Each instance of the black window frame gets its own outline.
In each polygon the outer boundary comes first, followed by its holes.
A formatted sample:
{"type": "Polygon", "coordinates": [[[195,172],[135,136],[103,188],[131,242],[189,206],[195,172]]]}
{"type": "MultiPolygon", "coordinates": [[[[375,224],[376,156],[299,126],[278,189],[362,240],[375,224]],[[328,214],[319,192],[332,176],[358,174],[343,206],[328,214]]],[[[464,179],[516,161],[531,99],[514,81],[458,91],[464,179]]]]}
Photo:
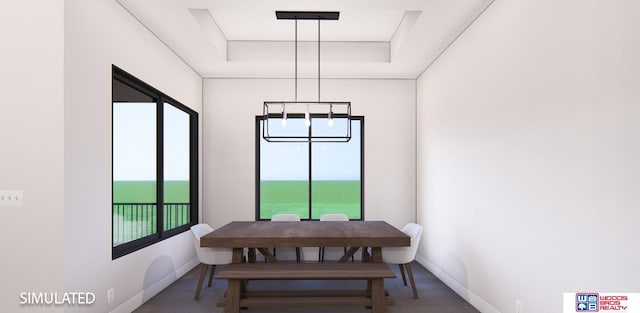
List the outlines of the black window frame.
{"type": "MultiPolygon", "coordinates": [[[[262,115],[256,115],[255,122],[255,220],[260,221],[271,220],[260,217],[260,143],[263,139],[261,135],[262,128],[259,123],[267,118],[262,115]]],[[[365,174],[364,170],[365,166],[365,121],[364,116],[351,116],[349,120],[358,120],[360,123],[360,186],[360,219],[351,219],[349,220],[358,221],[365,220],[365,204],[364,189],[365,174]]],[[[301,218],[301,220],[318,221],[312,217],[312,197],[311,193],[312,189],[311,169],[312,165],[312,146],[313,142],[308,142],[309,156],[309,198],[308,202],[309,218],[301,218]]],[[[286,118],[293,119],[304,119],[304,114],[289,114],[286,118]]],[[[309,118],[326,118],[327,115],[311,114],[309,118]]],[[[309,129],[309,136],[311,136],[311,126],[309,129]]],[[[278,141],[271,144],[281,144],[278,141]]]]}
{"type": "Polygon", "coordinates": [[[111,231],[112,260],[139,250],[189,230],[192,225],[198,224],[199,214],[199,133],[198,129],[199,117],[198,113],[185,105],[132,75],[115,65],[112,65],[112,90],[111,109],[112,126],[111,159],[112,163],[111,188],[111,231]],[[156,99],[156,222],[156,232],[150,235],[127,242],[114,247],[113,242],[114,223],[113,218],[113,144],[113,111],[114,95],[113,84],[115,80],[156,99]],[[189,115],[189,155],[190,164],[189,169],[189,192],[190,202],[189,223],[164,231],[164,164],[163,159],[164,149],[164,106],[165,102],[189,115]]]}

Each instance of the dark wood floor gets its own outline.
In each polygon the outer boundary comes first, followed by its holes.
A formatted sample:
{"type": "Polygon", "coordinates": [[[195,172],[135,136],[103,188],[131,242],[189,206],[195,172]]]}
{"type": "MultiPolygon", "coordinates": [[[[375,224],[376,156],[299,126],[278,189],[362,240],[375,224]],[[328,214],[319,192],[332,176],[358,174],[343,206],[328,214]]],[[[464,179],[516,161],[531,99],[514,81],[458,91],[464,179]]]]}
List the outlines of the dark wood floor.
{"type": "MultiPolygon", "coordinates": [[[[388,307],[387,312],[392,313],[479,313],[476,309],[466,302],[419,264],[414,261],[413,266],[416,283],[420,299],[414,299],[410,286],[404,286],[397,266],[392,267],[398,278],[385,280],[385,287],[396,302],[393,306],[388,307]]],[[[226,280],[215,280],[211,287],[206,287],[206,279],[200,296],[200,300],[196,301],[193,298],[199,273],[199,267],[196,267],[150,300],[134,312],[139,313],[166,313],[173,312],[200,313],[223,313],[223,309],[215,305],[223,296],[226,286],[226,280]]],[[[359,281],[250,281],[249,289],[282,289],[286,290],[305,289],[341,288],[350,289],[365,289],[366,283],[359,281]]],[[[252,308],[242,312],[255,313],[291,313],[295,312],[314,313],[367,313],[371,311],[358,307],[323,307],[319,308],[299,307],[278,307],[276,308],[252,308]]]]}

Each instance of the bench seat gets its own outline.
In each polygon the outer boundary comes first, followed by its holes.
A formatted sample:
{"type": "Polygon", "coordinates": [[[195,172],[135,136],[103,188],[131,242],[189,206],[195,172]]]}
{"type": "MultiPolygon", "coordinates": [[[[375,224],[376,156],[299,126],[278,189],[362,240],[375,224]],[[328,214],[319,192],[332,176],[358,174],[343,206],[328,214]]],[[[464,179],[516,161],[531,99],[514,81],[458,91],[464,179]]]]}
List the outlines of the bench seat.
{"type": "Polygon", "coordinates": [[[315,280],[360,279],[395,278],[396,276],[386,263],[243,263],[239,264],[230,264],[224,267],[216,276],[217,278],[226,279],[257,280],[315,280]]]}
{"type": "Polygon", "coordinates": [[[242,263],[226,265],[216,276],[221,279],[228,279],[229,283],[225,303],[225,312],[239,312],[240,307],[283,306],[362,306],[371,307],[373,312],[386,312],[386,305],[393,305],[393,300],[385,296],[383,279],[396,277],[387,264],[383,263],[242,263]],[[357,291],[350,290],[310,291],[298,291],[294,292],[280,291],[248,291],[244,288],[246,280],[367,280],[368,284],[367,290],[357,291]]]}

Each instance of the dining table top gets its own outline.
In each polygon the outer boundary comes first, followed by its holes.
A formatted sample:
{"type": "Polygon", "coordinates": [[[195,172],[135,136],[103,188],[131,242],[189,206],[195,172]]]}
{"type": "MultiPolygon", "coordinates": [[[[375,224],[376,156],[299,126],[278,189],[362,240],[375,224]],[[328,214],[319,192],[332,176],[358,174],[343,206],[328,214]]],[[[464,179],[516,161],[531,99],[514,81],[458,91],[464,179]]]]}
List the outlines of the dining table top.
{"type": "Polygon", "coordinates": [[[384,221],[233,221],[201,237],[200,243],[201,247],[227,247],[231,248],[248,247],[340,247],[346,246],[359,247],[395,247],[410,246],[410,237],[395,227],[384,221]]]}

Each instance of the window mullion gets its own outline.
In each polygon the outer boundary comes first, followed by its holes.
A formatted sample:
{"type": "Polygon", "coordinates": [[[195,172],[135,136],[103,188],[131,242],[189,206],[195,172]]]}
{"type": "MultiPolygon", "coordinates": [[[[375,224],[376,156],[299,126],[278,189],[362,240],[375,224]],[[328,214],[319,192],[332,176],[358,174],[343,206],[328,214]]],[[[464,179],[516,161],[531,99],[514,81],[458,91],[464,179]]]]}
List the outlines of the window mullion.
{"type": "Polygon", "coordinates": [[[308,134],[309,138],[308,145],[308,195],[308,216],[310,220],[313,218],[312,211],[312,143],[310,139],[312,134],[312,126],[311,124],[308,128],[308,134]]]}
{"type": "Polygon", "coordinates": [[[198,131],[199,127],[197,118],[193,116],[190,116],[190,136],[189,134],[190,142],[190,173],[189,177],[190,187],[190,195],[189,199],[191,204],[190,209],[190,224],[194,225],[198,223],[199,200],[198,196],[200,187],[199,182],[199,175],[198,171],[199,163],[199,150],[198,146],[199,142],[199,138],[198,131]]]}
{"type": "Polygon", "coordinates": [[[164,104],[164,97],[160,96],[157,103],[157,119],[156,126],[157,124],[156,159],[156,178],[157,182],[156,187],[156,204],[157,220],[156,222],[159,238],[164,238],[164,104]]]}

